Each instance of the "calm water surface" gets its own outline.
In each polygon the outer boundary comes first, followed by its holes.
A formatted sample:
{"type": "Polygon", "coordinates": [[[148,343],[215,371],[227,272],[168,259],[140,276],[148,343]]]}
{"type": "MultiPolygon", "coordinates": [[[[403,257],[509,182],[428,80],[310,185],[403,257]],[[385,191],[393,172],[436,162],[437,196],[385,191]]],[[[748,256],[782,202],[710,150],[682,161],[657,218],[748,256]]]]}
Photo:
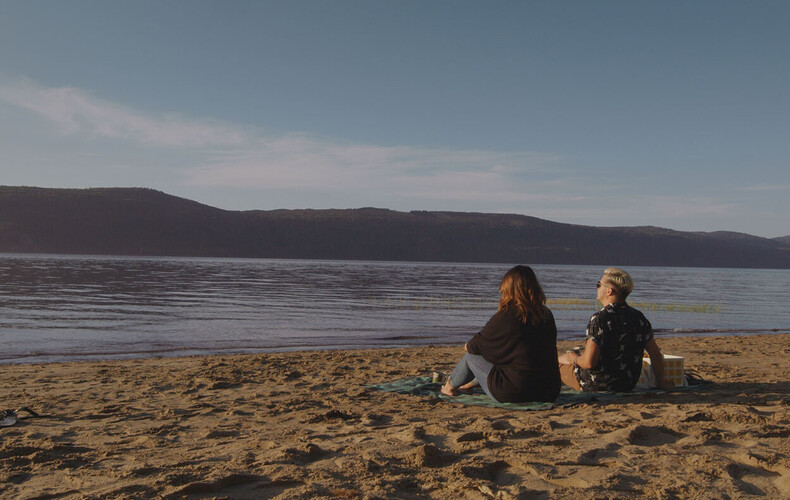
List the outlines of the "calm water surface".
{"type": "MultiPolygon", "coordinates": [[[[142,258],[33,255],[0,255],[0,363],[56,361],[150,356],[329,348],[352,348],[461,343],[479,330],[496,310],[499,280],[511,265],[435,263],[233,259],[142,258]]],[[[774,270],[628,267],[637,287],[628,301],[644,311],[659,336],[678,334],[736,334],[790,331],[790,271],[774,270]]],[[[603,266],[534,265],[556,318],[561,339],[582,339],[586,322],[599,306],[595,301],[595,284],[602,274],[603,266]]]]}

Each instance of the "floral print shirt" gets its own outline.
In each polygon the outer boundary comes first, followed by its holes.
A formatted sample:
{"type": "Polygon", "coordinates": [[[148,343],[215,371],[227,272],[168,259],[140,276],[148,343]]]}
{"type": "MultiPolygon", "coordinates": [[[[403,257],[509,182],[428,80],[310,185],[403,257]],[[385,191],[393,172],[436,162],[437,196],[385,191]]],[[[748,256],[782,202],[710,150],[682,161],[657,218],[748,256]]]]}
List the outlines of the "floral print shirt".
{"type": "Polygon", "coordinates": [[[641,312],[622,302],[606,306],[592,316],[588,324],[586,334],[600,349],[600,355],[597,365],[591,369],[575,367],[574,372],[583,391],[611,391],[624,392],[631,391],[636,384],[641,373],[643,355],[645,346],[653,337],[652,326],[641,312]]]}

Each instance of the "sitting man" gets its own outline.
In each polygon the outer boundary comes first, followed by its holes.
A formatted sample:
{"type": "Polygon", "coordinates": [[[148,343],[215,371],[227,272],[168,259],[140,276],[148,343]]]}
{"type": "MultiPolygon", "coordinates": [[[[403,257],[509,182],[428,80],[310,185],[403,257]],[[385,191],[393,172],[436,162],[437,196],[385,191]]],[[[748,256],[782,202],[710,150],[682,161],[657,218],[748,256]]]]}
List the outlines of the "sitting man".
{"type": "Polygon", "coordinates": [[[672,389],[675,383],[664,379],[664,358],[653,336],[652,326],[642,313],[626,304],[626,299],[633,289],[633,281],[630,275],[618,268],[609,267],[597,285],[597,299],[604,307],[591,317],[586,330],[587,340],[582,354],[570,352],[558,357],[562,382],[576,390],[587,391],[606,391],[627,392],[632,390],[640,377],[644,350],[647,350],[659,389],[672,389]]]}

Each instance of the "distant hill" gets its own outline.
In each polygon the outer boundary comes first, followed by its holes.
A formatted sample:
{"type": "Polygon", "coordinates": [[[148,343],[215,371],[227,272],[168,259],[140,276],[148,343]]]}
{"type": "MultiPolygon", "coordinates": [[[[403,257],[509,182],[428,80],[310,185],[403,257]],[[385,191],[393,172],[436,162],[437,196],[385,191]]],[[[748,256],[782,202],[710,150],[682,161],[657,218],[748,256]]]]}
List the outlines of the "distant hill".
{"type": "Polygon", "coordinates": [[[335,259],[482,262],[765,268],[790,268],[790,242],[730,232],[683,232],[649,226],[605,228],[558,223],[522,215],[416,211],[407,213],[375,208],[320,210],[226,211],[149,189],[137,188],[51,189],[25,187],[0,187],[0,252],[125,255],[335,259]]]}
{"type": "Polygon", "coordinates": [[[772,239],[775,241],[777,241],[784,244],[790,245],[790,235],[786,236],[774,238],[772,239]]]}

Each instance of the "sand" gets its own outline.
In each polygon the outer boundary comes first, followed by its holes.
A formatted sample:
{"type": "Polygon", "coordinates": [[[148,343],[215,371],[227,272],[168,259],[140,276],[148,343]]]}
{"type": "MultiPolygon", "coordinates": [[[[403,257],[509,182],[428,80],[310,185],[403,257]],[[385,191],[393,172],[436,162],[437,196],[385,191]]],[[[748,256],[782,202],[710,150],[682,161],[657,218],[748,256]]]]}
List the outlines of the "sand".
{"type": "Polygon", "coordinates": [[[0,366],[0,409],[27,406],[42,413],[42,418],[21,420],[17,425],[0,429],[0,497],[5,498],[464,498],[695,498],[790,497],[790,334],[756,336],[660,339],[664,352],[686,356],[686,364],[712,383],[700,391],[628,396],[618,401],[531,412],[456,405],[442,400],[374,391],[364,385],[438,370],[449,371],[462,352],[460,346],[196,357],[0,366]]]}

